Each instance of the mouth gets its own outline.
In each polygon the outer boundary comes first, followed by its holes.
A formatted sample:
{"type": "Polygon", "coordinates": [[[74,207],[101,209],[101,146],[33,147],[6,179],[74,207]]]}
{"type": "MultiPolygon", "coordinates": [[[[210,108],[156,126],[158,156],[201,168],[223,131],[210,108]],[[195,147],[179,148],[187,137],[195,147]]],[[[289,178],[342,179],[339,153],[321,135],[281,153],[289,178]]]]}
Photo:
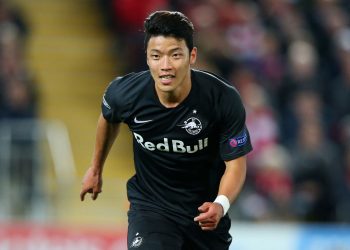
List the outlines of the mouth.
{"type": "Polygon", "coordinates": [[[162,75],[158,78],[160,78],[162,84],[170,84],[175,77],[175,75],[162,75]]]}

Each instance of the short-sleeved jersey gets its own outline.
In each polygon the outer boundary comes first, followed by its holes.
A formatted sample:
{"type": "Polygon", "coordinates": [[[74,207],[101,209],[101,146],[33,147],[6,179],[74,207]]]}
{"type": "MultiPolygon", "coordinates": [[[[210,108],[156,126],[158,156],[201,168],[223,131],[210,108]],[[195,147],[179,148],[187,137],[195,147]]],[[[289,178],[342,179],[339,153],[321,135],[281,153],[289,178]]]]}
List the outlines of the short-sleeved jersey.
{"type": "Polygon", "coordinates": [[[104,118],[111,123],[123,122],[127,124],[133,135],[134,160],[136,173],[128,182],[127,186],[128,198],[132,205],[151,208],[194,218],[198,213],[198,208],[204,201],[213,201],[217,194],[220,180],[225,170],[224,161],[235,159],[248,153],[252,148],[248,132],[245,125],[245,111],[240,97],[236,89],[214,74],[197,70],[191,70],[191,78],[192,84],[190,92],[183,102],[174,108],[166,108],[160,102],[156,93],[154,81],[149,71],[134,73],[118,78],[111,82],[103,96],[102,111],[104,118]]]}

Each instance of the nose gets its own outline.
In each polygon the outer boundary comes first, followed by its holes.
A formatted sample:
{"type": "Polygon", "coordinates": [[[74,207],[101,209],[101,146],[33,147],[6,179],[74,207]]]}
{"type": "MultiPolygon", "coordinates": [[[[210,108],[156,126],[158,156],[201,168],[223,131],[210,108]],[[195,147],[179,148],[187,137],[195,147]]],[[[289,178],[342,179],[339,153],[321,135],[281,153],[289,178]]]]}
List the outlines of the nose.
{"type": "Polygon", "coordinates": [[[161,66],[161,70],[166,71],[170,70],[171,69],[171,65],[170,58],[168,56],[164,56],[162,59],[161,66]]]}

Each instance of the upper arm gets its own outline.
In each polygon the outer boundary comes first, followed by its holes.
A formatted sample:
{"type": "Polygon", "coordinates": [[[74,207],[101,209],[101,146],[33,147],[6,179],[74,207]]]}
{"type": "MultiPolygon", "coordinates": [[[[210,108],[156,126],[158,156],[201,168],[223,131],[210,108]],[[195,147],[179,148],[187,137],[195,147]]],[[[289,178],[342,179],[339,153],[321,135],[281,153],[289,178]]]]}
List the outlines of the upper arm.
{"type": "Polygon", "coordinates": [[[127,85],[121,76],[110,83],[103,94],[101,106],[102,112],[103,117],[110,123],[119,123],[125,120],[128,103],[128,98],[126,97],[126,93],[128,90],[126,87],[127,85]]]}
{"type": "Polygon", "coordinates": [[[230,169],[237,168],[241,171],[244,172],[246,172],[246,164],[247,166],[246,160],[246,156],[242,156],[231,160],[225,161],[226,170],[229,171],[230,169]]]}
{"type": "Polygon", "coordinates": [[[111,135],[117,135],[119,132],[120,126],[120,122],[116,122],[112,123],[107,120],[101,112],[99,119],[98,120],[98,128],[100,128],[102,130],[107,131],[105,132],[111,135]]]}
{"type": "Polygon", "coordinates": [[[220,122],[220,148],[221,156],[224,161],[229,161],[240,157],[245,155],[252,150],[249,132],[247,128],[245,123],[246,115],[244,106],[239,95],[237,91],[230,89],[232,90],[224,94],[221,102],[219,124],[220,122]]]}

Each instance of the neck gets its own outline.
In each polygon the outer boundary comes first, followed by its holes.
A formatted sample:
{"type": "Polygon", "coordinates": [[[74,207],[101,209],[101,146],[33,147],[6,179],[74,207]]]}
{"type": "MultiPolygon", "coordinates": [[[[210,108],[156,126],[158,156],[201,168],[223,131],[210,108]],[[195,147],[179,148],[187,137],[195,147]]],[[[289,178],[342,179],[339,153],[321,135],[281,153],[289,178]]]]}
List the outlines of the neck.
{"type": "Polygon", "coordinates": [[[189,81],[188,83],[178,88],[173,91],[168,92],[164,91],[162,91],[156,88],[156,92],[158,96],[160,102],[164,107],[169,108],[173,108],[177,106],[187,97],[190,92],[192,83],[189,81]]]}

